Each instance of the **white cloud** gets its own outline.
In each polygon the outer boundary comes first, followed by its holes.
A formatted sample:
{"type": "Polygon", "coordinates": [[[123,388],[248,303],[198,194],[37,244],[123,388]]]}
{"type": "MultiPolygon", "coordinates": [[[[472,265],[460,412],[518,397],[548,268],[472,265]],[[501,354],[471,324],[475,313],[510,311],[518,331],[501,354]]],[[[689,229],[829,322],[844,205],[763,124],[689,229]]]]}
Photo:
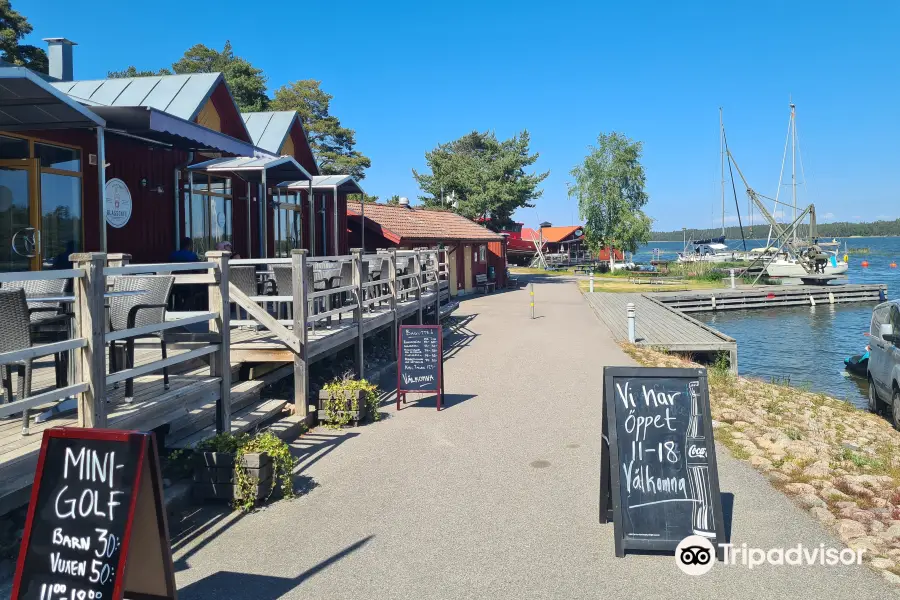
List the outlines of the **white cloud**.
{"type": "Polygon", "coordinates": [[[822,215],[823,220],[824,219],[826,219],[830,220],[835,218],[835,217],[834,213],[829,212],[822,215]]]}

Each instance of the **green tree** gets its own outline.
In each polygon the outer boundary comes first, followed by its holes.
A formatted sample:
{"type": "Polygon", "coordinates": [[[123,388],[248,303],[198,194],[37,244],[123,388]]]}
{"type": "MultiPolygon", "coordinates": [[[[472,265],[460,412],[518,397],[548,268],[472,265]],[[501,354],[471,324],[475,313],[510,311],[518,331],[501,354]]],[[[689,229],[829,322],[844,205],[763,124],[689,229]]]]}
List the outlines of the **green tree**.
{"type": "Polygon", "coordinates": [[[377,203],[379,196],[371,196],[367,194],[348,194],[348,200],[352,202],[360,202],[360,200],[366,203],[377,203]]]}
{"type": "Polygon", "coordinates": [[[425,155],[430,174],[413,171],[413,176],[426,195],[419,198],[428,206],[442,207],[449,196],[453,198],[452,210],[470,219],[489,218],[492,227],[499,228],[509,223],[513,212],[518,208],[533,207],[532,202],[544,193],[537,187],[550,173],[527,173],[525,169],[535,163],[540,154],[531,154],[529,148],[530,136],[526,130],[506,140],[498,140],[493,132],[473,132],[451,142],[441,144],[425,155]]]}
{"type": "Polygon", "coordinates": [[[624,135],[614,132],[609,134],[601,133],[582,164],[574,168],[571,173],[575,179],[574,193],[579,198],[579,213],[585,224],[585,237],[591,250],[596,252],[603,247],[613,247],[634,253],[639,246],[649,241],[652,221],[642,210],[650,198],[645,191],[645,173],[640,161],[643,143],[633,141],[624,135]]]}
{"type": "Polygon", "coordinates": [[[32,32],[33,28],[25,16],[13,9],[9,0],[0,0],[0,59],[8,63],[19,66],[23,66],[38,72],[47,73],[49,65],[46,52],[41,48],[31,45],[19,43],[21,39],[32,32]]]}
{"type": "Polygon", "coordinates": [[[342,126],[338,118],[330,114],[330,102],[333,96],[320,89],[321,82],[313,79],[293,81],[276,90],[270,106],[272,110],[297,111],[300,117],[321,171],[325,174],[349,174],[359,181],[365,177],[365,170],[371,166],[371,160],[354,148],[356,144],[355,131],[342,126]]]}
{"type": "Polygon", "coordinates": [[[386,202],[387,205],[399,205],[400,197],[400,196],[395,194],[390,197],[386,202]]]}
{"type": "Polygon", "coordinates": [[[236,103],[242,112],[252,112],[266,110],[270,101],[266,93],[266,78],[261,69],[256,68],[246,60],[234,55],[230,41],[226,42],[221,52],[201,44],[197,44],[188,49],[182,58],[173,64],[172,69],[177,74],[222,72],[236,103]]]}
{"type": "Polygon", "coordinates": [[[121,71],[108,71],[107,76],[110,78],[127,78],[153,76],[166,75],[171,75],[172,71],[164,68],[157,71],[147,70],[139,70],[134,66],[132,65],[121,71]]]}

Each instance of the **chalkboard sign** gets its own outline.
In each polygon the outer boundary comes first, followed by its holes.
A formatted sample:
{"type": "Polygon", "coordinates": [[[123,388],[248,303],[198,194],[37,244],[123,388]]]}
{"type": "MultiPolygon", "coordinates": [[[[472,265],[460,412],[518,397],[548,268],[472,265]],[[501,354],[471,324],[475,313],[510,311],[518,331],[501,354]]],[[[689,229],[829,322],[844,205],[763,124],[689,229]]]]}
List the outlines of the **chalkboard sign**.
{"type": "Polygon", "coordinates": [[[151,434],[123,431],[70,428],[45,429],[12,591],[13,600],[121,600],[126,593],[131,597],[175,598],[175,586],[155,440],[151,434]]]}
{"type": "Polygon", "coordinates": [[[405,402],[407,393],[427,393],[432,392],[437,394],[437,409],[440,410],[443,393],[442,334],[442,327],[438,325],[428,326],[400,326],[399,336],[398,385],[397,407],[399,411],[401,398],[405,402]]]}
{"type": "Polygon", "coordinates": [[[710,414],[706,369],[689,369],[606,367],[604,371],[603,452],[601,463],[600,519],[603,523],[611,517],[614,524],[616,555],[622,557],[628,549],[640,550],[674,551],[679,542],[691,535],[707,536],[717,549],[725,540],[715,452],[710,414]]]}

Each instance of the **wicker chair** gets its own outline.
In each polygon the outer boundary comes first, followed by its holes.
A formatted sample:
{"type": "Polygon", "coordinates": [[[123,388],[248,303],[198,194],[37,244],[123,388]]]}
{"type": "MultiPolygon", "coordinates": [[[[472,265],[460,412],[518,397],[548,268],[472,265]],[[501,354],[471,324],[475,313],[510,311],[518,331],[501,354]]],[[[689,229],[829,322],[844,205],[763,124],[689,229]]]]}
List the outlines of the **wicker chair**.
{"type": "MultiPolygon", "coordinates": [[[[34,302],[27,307],[30,315],[31,335],[34,341],[44,343],[63,341],[69,338],[69,321],[74,315],[67,313],[62,303],[42,302],[34,302]]],[[[6,282],[0,286],[3,290],[22,289],[27,296],[50,295],[61,295],[68,291],[72,280],[66,279],[53,279],[51,280],[29,280],[6,282]]],[[[55,377],[57,387],[65,387],[67,384],[68,352],[54,354],[55,377]]]]}
{"type": "MultiPolygon", "coordinates": [[[[281,265],[277,264],[272,266],[275,282],[277,296],[293,296],[293,270],[291,265],[281,265]]],[[[287,318],[292,318],[292,305],[289,303],[277,303],[277,313],[280,317],[283,308],[287,318]]]]}
{"type": "MultiPolygon", "coordinates": [[[[30,317],[24,289],[0,289],[0,321],[3,325],[3,334],[0,338],[0,353],[12,352],[32,347],[30,317]]],[[[16,365],[18,373],[18,393],[17,398],[21,400],[31,396],[32,368],[32,359],[25,359],[21,365],[16,365]]],[[[8,404],[13,402],[13,396],[11,370],[14,365],[10,364],[0,368],[6,392],[8,404]]],[[[25,409],[22,413],[22,434],[27,435],[29,431],[29,410],[25,409]]]]}
{"type": "MultiPolygon", "coordinates": [[[[141,294],[130,296],[118,296],[110,298],[109,306],[110,326],[111,332],[157,324],[165,323],[165,312],[174,282],[174,277],[170,275],[155,275],[153,276],[129,276],[117,277],[112,288],[112,292],[144,290],[141,294]]],[[[167,358],[166,342],[161,331],[128,338],[125,342],[126,350],[126,369],[134,368],[134,340],[141,337],[159,337],[163,360],[167,358]]],[[[110,342],[110,372],[118,371],[116,352],[116,342],[110,342]]],[[[133,402],[133,379],[126,379],[126,402],[133,402]]],[[[168,369],[163,367],[164,388],[169,389],[168,369]]]]}
{"type": "MultiPolygon", "coordinates": [[[[231,266],[229,270],[229,282],[234,284],[242,293],[248,296],[258,296],[258,286],[256,276],[256,266],[231,266]]],[[[239,306],[235,306],[235,315],[239,315],[241,310],[239,306]]]]}

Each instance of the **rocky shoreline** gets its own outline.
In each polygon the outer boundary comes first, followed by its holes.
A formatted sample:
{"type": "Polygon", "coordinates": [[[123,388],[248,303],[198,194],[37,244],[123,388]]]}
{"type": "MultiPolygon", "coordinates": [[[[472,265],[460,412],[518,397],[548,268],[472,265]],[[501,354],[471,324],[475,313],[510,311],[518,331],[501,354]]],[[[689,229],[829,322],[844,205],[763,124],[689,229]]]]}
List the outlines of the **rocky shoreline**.
{"type": "MultiPolygon", "coordinates": [[[[716,441],[728,448],[734,457],[746,461],[769,478],[771,482],[838,536],[848,547],[866,550],[864,556],[869,565],[889,581],[900,585],[900,435],[884,418],[856,408],[847,402],[805,390],[731,375],[724,369],[709,368],[710,398],[716,441]]],[[[694,365],[688,359],[626,344],[624,350],[644,366],[681,367],[694,365]]]]}

